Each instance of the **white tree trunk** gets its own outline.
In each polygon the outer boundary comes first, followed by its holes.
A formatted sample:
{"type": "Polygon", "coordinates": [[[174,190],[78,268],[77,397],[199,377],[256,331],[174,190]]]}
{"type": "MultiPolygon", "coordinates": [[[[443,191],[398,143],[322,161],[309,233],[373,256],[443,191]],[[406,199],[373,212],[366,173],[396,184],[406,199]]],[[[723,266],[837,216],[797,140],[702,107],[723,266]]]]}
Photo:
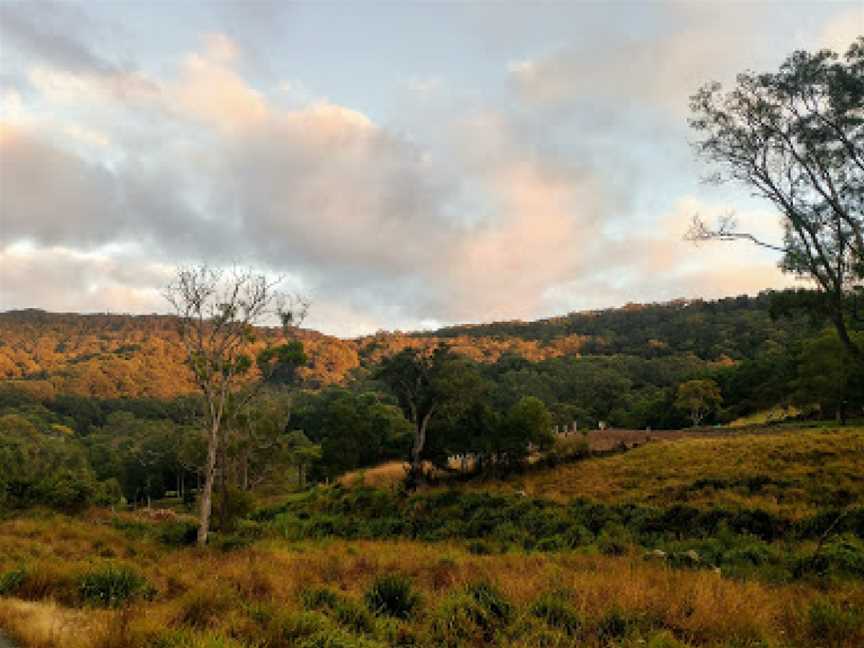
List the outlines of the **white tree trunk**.
{"type": "Polygon", "coordinates": [[[211,428],[208,440],[208,447],[207,460],[204,486],[201,495],[200,501],[199,524],[197,539],[197,543],[200,547],[206,545],[208,537],[212,507],[212,496],[215,477],[216,460],[217,456],[219,435],[218,424],[214,424],[211,428]]]}

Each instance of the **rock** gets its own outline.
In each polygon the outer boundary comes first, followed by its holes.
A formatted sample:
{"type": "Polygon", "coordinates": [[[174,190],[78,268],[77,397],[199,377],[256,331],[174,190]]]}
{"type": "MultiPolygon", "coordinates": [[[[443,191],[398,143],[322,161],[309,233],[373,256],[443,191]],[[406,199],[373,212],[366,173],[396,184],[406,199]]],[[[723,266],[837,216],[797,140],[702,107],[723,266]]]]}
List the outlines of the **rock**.
{"type": "Polygon", "coordinates": [[[655,549],[645,553],[644,558],[647,560],[666,560],[667,556],[667,553],[659,549],[655,549]]]}
{"type": "Polygon", "coordinates": [[[692,564],[697,564],[701,562],[701,558],[697,552],[691,549],[684,553],[684,555],[692,564]]]}

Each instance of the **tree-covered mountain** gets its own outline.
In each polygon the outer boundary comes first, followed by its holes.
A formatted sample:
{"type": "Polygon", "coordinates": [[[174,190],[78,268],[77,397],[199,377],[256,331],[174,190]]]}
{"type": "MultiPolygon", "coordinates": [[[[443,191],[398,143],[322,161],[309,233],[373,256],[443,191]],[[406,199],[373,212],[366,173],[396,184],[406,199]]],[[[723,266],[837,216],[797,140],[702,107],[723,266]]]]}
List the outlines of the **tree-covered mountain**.
{"type": "MultiPolygon", "coordinates": [[[[514,321],[448,327],[432,332],[382,332],[354,339],[342,339],[307,330],[298,332],[310,362],[297,371],[299,383],[310,388],[342,383],[407,347],[432,347],[442,343],[477,362],[491,364],[511,356],[534,362],[570,357],[627,355],[646,359],[676,356],[689,357],[692,362],[729,364],[757,358],[761,354],[789,346],[808,332],[802,319],[772,319],[770,314],[771,292],[754,297],[743,296],[712,301],[682,300],[656,304],[629,304],[621,308],[572,313],[564,316],[528,322],[514,321]]],[[[168,398],[194,392],[195,386],[187,369],[174,317],[161,315],[61,314],[32,309],[0,313],[0,381],[11,381],[45,399],[62,393],[101,398],[135,397],[168,398]]],[[[277,331],[263,328],[259,333],[262,339],[277,331]]]]}

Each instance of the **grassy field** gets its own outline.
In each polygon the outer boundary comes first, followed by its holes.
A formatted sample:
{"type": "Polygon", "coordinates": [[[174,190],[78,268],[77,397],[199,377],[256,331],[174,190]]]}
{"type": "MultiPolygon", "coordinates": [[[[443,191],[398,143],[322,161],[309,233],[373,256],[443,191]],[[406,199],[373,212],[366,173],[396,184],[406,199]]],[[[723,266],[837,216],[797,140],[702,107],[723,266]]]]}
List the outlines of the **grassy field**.
{"type": "Polygon", "coordinates": [[[733,506],[756,508],[797,518],[813,514],[822,509],[864,501],[864,428],[817,430],[787,429],[755,433],[739,432],[648,443],[624,454],[587,460],[527,474],[509,481],[477,484],[473,488],[504,491],[523,490],[530,496],[566,501],[578,496],[608,503],[636,503],[666,505],[681,503],[702,507],[733,506]]]}
{"type": "Polygon", "coordinates": [[[512,480],[475,482],[435,489],[404,499],[386,486],[392,468],[380,471],[382,489],[333,486],[293,497],[242,522],[237,532],[220,536],[207,551],[185,546],[189,525],[183,518],[93,510],[76,518],[32,511],[0,521],[0,627],[24,648],[233,648],[423,646],[606,646],[668,648],[687,646],[768,647],[864,645],[864,558],[859,515],[864,467],[864,430],[852,429],[688,438],[651,443],[623,453],[528,472],[512,480]],[[770,534],[735,526],[740,519],[771,521],[770,534]],[[683,511],[690,511],[681,528],[660,528],[657,521],[678,520],[683,511]]]}

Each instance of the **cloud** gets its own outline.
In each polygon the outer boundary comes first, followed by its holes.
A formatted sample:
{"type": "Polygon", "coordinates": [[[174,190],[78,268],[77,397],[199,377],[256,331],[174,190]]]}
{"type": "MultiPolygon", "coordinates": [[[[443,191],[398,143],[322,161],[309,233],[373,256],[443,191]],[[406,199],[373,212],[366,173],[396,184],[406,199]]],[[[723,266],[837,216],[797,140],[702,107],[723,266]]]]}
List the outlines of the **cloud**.
{"type": "Polygon", "coordinates": [[[154,85],[128,61],[120,61],[101,53],[92,43],[108,44],[110,38],[79,8],[67,2],[0,3],[0,41],[4,42],[4,57],[12,61],[17,59],[30,68],[29,78],[32,84],[44,92],[59,96],[73,94],[79,98],[91,93],[100,94],[109,93],[120,99],[135,99],[154,94],[154,85]]]}
{"type": "MultiPolygon", "coordinates": [[[[701,26],[665,38],[634,40],[588,62],[579,43],[515,63],[501,81],[514,83],[523,101],[512,103],[475,98],[466,103],[446,78],[401,76],[395,83],[414,97],[413,114],[396,128],[385,119],[314,95],[297,78],[271,96],[260,77],[250,73],[248,51],[227,34],[205,33],[197,50],[179,55],[157,75],[119,65],[90,48],[63,55],[40,50],[51,46],[37,39],[15,41],[20,52],[40,52],[26,69],[37,96],[25,100],[18,91],[2,95],[9,117],[0,137],[0,304],[82,310],[165,310],[158,293],[175,263],[252,264],[274,274],[283,274],[314,300],[310,325],[345,334],[459,321],[541,316],[574,308],[754,289],[783,282],[773,259],[719,247],[697,250],[679,240],[694,209],[708,216],[720,207],[695,198],[680,200],[681,184],[661,184],[687,143],[676,133],[678,148],[666,144],[663,120],[719,62],[731,36],[693,57],[706,33],[701,26]],[[632,108],[626,119],[612,110],[568,111],[572,102],[599,98],[632,108]]],[[[746,213],[765,223],[771,215],[746,213]]]]}
{"type": "Polygon", "coordinates": [[[105,253],[83,253],[64,246],[38,246],[15,244],[0,247],[0,309],[37,307],[70,312],[165,312],[165,304],[159,289],[171,278],[172,267],[158,264],[143,258],[124,254],[120,259],[105,253]]]}
{"type": "Polygon", "coordinates": [[[44,243],[88,244],[108,241],[127,224],[116,219],[123,214],[118,208],[120,199],[114,175],[102,166],[88,163],[73,154],[41,141],[26,130],[0,124],[0,158],[2,165],[0,176],[0,240],[34,239],[44,243]]]}
{"type": "Polygon", "coordinates": [[[85,14],[71,4],[58,2],[18,3],[7,2],[0,4],[0,37],[12,48],[23,54],[36,58],[54,66],[79,73],[98,74],[110,74],[119,71],[117,65],[98,53],[69,29],[69,25],[76,25],[80,28],[90,26],[85,14]]]}
{"type": "Polygon", "coordinates": [[[269,109],[263,97],[243,80],[232,67],[239,55],[239,49],[235,43],[222,34],[211,34],[205,38],[205,52],[188,55],[183,62],[179,80],[169,86],[170,95],[166,99],[166,106],[177,109],[229,133],[242,129],[252,128],[269,118],[269,109]]]}
{"type": "Polygon", "coordinates": [[[857,37],[864,36],[864,7],[860,4],[838,12],[825,23],[819,34],[820,44],[839,53],[843,54],[857,37]]]}

